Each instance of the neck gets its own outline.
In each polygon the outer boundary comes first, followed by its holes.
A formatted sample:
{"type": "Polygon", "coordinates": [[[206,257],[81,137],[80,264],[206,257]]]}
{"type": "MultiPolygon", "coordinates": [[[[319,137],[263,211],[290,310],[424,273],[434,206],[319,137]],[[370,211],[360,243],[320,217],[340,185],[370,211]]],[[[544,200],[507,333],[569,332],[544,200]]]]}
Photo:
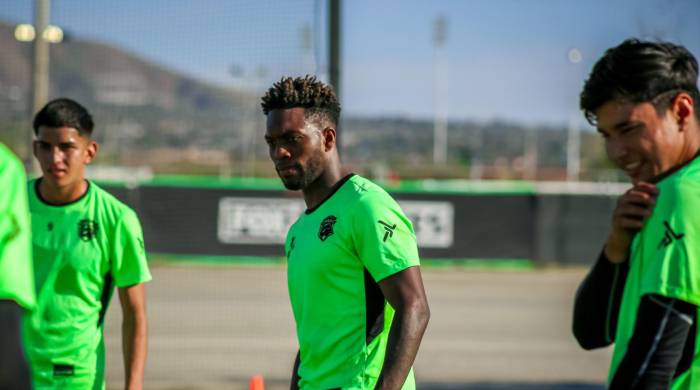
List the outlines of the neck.
{"type": "Polygon", "coordinates": [[[303,190],[303,194],[307,209],[312,209],[318,206],[322,201],[326,199],[333,189],[333,188],[342,178],[341,168],[339,163],[330,164],[317,179],[303,190]]]}
{"type": "Polygon", "coordinates": [[[690,131],[691,136],[688,138],[688,142],[684,146],[681,155],[681,161],[679,161],[679,165],[683,165],[687,163],[697,157],[700,152],[700,127],[696,125],[691,127],[690,131]]]}
{"type": "Polygon", "coordinates": [[[54,205],[61,205],[73,202],[79,199],[84,195],[88,188],[88,182],[84,179],[73,185],[62,187],[54,186],[46,180],[42,179],[39,184],[38,189],[42,199],[47,202],[54,205]]]}

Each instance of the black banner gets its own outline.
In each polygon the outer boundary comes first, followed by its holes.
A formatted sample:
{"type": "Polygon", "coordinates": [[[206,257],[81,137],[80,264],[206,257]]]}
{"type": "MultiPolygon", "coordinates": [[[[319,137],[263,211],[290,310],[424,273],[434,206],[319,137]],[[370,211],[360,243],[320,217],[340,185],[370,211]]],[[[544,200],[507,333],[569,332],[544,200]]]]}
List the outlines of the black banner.
{"type": "MultiPolygon", "coordinates": [[[[538,194],[450,195],[423,193],[395,193],[395,197],[415,226],[421,258],[470,259],[530,259],[544,263],[589,263],[595,259],[606,235],[615,198],[609,196],[554,194],[538,194]]],[[[287,230],[305,208],[300,194],[286,191],[195,188],[160,186],[144,186],[131,188],[103,186],[109,191],[135,209],[141,220],[148,249],[152,252],[199,255],[249,256],[284,256],[282,243],[287,230]]]]}

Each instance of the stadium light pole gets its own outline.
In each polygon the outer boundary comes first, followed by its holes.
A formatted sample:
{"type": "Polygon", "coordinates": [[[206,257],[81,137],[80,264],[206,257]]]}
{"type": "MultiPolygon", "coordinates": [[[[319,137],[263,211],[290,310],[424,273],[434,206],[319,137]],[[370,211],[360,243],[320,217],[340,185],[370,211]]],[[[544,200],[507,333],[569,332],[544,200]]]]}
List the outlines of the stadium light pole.
{"type": "MultiPolygon", "coordinates": [[[[30,117],[34,115],[48,101],[49,75],[49,41],[45,35],[49,26],[50,0],[35,0],[34,19],[33,49],[32,68],[32,96],[30,117]]],[[[33,157],[32,153],[34,137],[33,131],[28,131],[28,149],[25,159],[25,166],[28,172],[33,173],[37,173],[39,169],[38,164],[33,157]]]]}
{"type": "MultiPolygon", "coordinates": [[[[579,114],[575,109],[570,115],[568,126],[567,149],[567,181],[578,181],[580,176],[580,152],[581,136],[579,126],[579,114]]],[[[568,60],[573,65],[576,75],[578,75],[577,68],[578,70],[577,64],[581,62],[582,58],[580,50],[576,48],[571,48],[568,53],[568,60]]]]}
{"type": "Polygon", "coordinates": [[[447,36],[447,20],[442,14],[435,19],[433,35],[434,51],[434,80],[433,84],[434,106],[434,138],[433,161],[434,165],[444,165],[447,160],[447,118],[448,114],[447,99],[448,80],[447,73],[447,62],[443,50],[447,36]]]}

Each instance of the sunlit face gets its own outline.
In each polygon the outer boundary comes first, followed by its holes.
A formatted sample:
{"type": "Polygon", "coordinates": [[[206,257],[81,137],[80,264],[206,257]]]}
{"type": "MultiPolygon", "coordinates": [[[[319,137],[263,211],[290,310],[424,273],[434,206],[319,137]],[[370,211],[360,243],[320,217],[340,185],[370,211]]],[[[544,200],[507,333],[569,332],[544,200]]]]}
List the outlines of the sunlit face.
{"type": "Polygon", "coordinates": [[[91,162],[97,152],[97,144],[87,136],[81,136],[75,128],[69,127],[48,127],[42,126],[38,128],[36,139],[33,144],[33,152],[38,161],[42,171],[44,182],[54,188],[68,188],[83,183],[85,172],[85,166],[91,162]]]}
{"type": "Polygon", "coordinates": [[[326,160],[324,154],[321,130],[314,122],[305,120],[305,108],[296,107],[287,109],[276,109],[269,112],[267,116],[267,127],[265,135],[265,139],[269,149],[269,153],[278,174],[286,188],[292,190],[303,190],[319,178],[323,171],[326,160]]]}
{"type": "Polygon", "coordinates": [[[682,155],[684,143],[684,136],[668,111],[659,116],[655,107],[650,102],[633,103],[618,99],[614,99],[601,106],[595,113],[597,120],[598,130],[605,140],[607,154],[610,160],[627,174],[634,183],[642,181],[653,182],[655,178],[682,162],[682,155]]]}

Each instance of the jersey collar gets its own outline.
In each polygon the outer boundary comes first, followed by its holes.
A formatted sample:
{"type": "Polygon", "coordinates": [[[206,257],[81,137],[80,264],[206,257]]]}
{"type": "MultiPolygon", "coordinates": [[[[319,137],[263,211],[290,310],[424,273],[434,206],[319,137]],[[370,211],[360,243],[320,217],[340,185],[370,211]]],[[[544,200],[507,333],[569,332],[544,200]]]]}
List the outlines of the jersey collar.
{"type": "Polygon", "coordinates": [[[691,164],[700,158],[700,150],[698,150],[694,157],[685,162],[674,167],[663,173],[658,175],[651,180],[651,183],[658,183],[691,164]]]}
{"type": "Polygon", "coordinates": [[[34,181],[34,192],[38,201],[43,204],[48,206],[55,207],[65,207],[73,205],[81,201],[86,198],[90,191],[92,185],[90,181],[86,179],[87,186],[85,192],[77,199],[67,203],[58,204],[52,203],[48,201],[43,198],[39,189],[40,183],[42,179],[41,177],[34,181]]]}
{"type": "Polygon", "coordinates": [[[320,202],[312,208],[306,210],[304,214],[308,215],[312,213],[316,210],[335,194],[347,181],[355,175],[354,173],[350,173],[337,182],[333,187],[328,195],[320,202]]]}

